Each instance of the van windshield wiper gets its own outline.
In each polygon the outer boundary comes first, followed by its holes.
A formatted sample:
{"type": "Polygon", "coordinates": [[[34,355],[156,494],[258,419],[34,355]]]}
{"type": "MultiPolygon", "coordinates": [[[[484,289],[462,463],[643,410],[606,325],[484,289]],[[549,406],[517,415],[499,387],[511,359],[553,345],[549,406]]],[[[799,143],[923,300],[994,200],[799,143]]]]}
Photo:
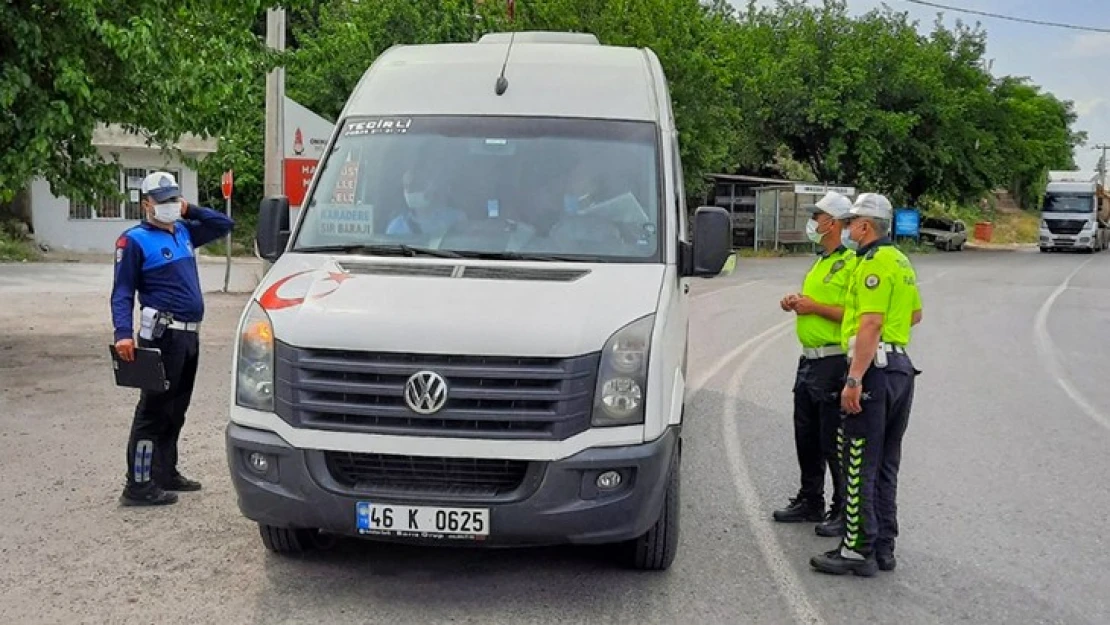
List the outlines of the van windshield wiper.
{"type": "Polygon", "coordinates": [[[552,262],[583,262],[584,259],[565,256],[542,254],[536,254],[512,252],[459,252],[462,257],[489,260],[506,260],[529,261],[552,262]]]}
{"type": "Polygon", "coordinates": [[[460,254],[453,251],[411,246],[403,244],[370,245],[360,244],[350,244],[348,245],[335,245],[295,248],[293,252],[314,253],[338,253],[412,257],[419,256],[429,256],[443,258],[463,258],[460,254]]]}

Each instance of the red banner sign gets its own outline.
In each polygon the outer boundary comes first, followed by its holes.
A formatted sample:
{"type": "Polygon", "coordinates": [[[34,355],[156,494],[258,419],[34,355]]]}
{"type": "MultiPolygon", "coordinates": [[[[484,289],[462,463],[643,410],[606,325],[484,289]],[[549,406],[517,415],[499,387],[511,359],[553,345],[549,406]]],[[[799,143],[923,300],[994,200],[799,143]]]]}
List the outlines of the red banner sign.
{"type": "Polygon", "coordinates": [[[315,172],[318,161],[314,159],[306,159],[286,158],[284,162],[284,180],[285,194],[289,200],[290,207],[299,208],[303,203],[307,189],[315,172]]]}

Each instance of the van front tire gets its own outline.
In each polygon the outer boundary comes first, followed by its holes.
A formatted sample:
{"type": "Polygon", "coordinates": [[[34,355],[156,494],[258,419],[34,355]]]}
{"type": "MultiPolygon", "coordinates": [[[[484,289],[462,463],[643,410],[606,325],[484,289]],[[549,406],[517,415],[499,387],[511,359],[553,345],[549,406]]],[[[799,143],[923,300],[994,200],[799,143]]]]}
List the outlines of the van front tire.
{"type": "Polygon", "coordinates": [[[270,551],[279,554],[296,554],[309,551],[316,547],[318,542],[315,536],[316,532],[312,530],[283,528],[259,524],[260,535],[264,546],[270,551]]]}
{"type": "Polygon", "coordinates": [[[676,557],[679,538],[680,516],[680,452],[678,452],[668,479],[667,487],[660,517],[648,532],[625,545],[626,553],[626,564],[634,569],[650,571],[663,571],[668,569],[676,557]]]}

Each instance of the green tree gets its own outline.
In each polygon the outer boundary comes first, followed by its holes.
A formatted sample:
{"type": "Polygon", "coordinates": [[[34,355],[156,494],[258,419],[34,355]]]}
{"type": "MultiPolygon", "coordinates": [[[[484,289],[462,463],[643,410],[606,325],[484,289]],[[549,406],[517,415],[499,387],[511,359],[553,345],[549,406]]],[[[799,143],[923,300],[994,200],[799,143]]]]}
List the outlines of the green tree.
{"type": "Polygon", "coordinates": [[[260,12],[271,2],[251,0],[226,3],[215,0],[152,0],[129,4],[105,0],[9,1],[0,6],[0,146],[0,202],[7,201],[36,177],[46,178],[54,193],[84,199],[115,192],[111,170],[90,143],[97,122],[119,124],[130,130],[145,132],[153,143],[165,146],[186,132],[211,137],[225,132],[229,120],[249,113],[257,103],[240,95],[241,84],[263,74],[273,62],[253,28],[258,24],[260,12]]]}

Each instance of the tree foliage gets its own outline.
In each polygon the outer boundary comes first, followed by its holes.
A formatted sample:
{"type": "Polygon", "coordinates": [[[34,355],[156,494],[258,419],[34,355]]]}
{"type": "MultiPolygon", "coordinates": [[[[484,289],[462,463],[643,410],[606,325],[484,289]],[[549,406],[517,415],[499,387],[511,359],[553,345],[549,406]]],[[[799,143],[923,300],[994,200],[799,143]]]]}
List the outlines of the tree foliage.
{"type": "MultiPolygon", "coordinates": [[[[564,30],[593,32],[606,44],[652,47],[663,63],[674,102],[688,191],[697,196],[704,173],[747,173],[843,183],[886,192],[898,201],[917,202],[924,198],[966,203],[1003,186],[1028,206],[1038,201],[1046,170],[1073,168],[1072,152],[1086,137],[1074,131],[1075,108],[1020,77],[994,77],[985,64],[986,33],[961,23],[949,29],[939,21],[926,33],[904,13],[885,8],[852,18],[844,0],[825,0],[819,7],[801,0],[781,0],[772,8],[750,4],[738,11],[726,0],[571,0],[517,1],[515,19],[509,21],[504,0],[299,0],[289,4],[289,54],[285,56],[288,95],[325,117],[335,119],[357,81],[377,56],[392,45],[472,40],[491,30],[564,30]]],[[[262,46],[265,0],[228,3],[211,0],[154,0],[127,6],[106,0],[5,3],[0,12],[0,202],[36,176],[44,176],[60,194],[105,189],[89,139],[96,120],[144,129],[161,142],[186,132],[221,136],[220,152],[201,165],[202,184],[216,192],[221,169],[235,168],[237,201],[255,206],[261,194],[265,71],[278,60],[262,46]]]]}
{"type": "Polygon", "coordinates": [[[268,57],[262,42],[252,29],[266,3],[259,0],[230,2],[210,0],[148,0],[133,4],[108,0],[7,1],[0,9],[0,202],[8,199],[35,177],[45,177],[56,194],[87,198],[95,193],[118,191],[91,140],[97,122],[119,124],[127,129],[144,132],[156,144],[166,146],[188,131],[205,137],[222,134],[229,120],[262,104],[240,93],[240,84],[266,71],[268,57]]]}

